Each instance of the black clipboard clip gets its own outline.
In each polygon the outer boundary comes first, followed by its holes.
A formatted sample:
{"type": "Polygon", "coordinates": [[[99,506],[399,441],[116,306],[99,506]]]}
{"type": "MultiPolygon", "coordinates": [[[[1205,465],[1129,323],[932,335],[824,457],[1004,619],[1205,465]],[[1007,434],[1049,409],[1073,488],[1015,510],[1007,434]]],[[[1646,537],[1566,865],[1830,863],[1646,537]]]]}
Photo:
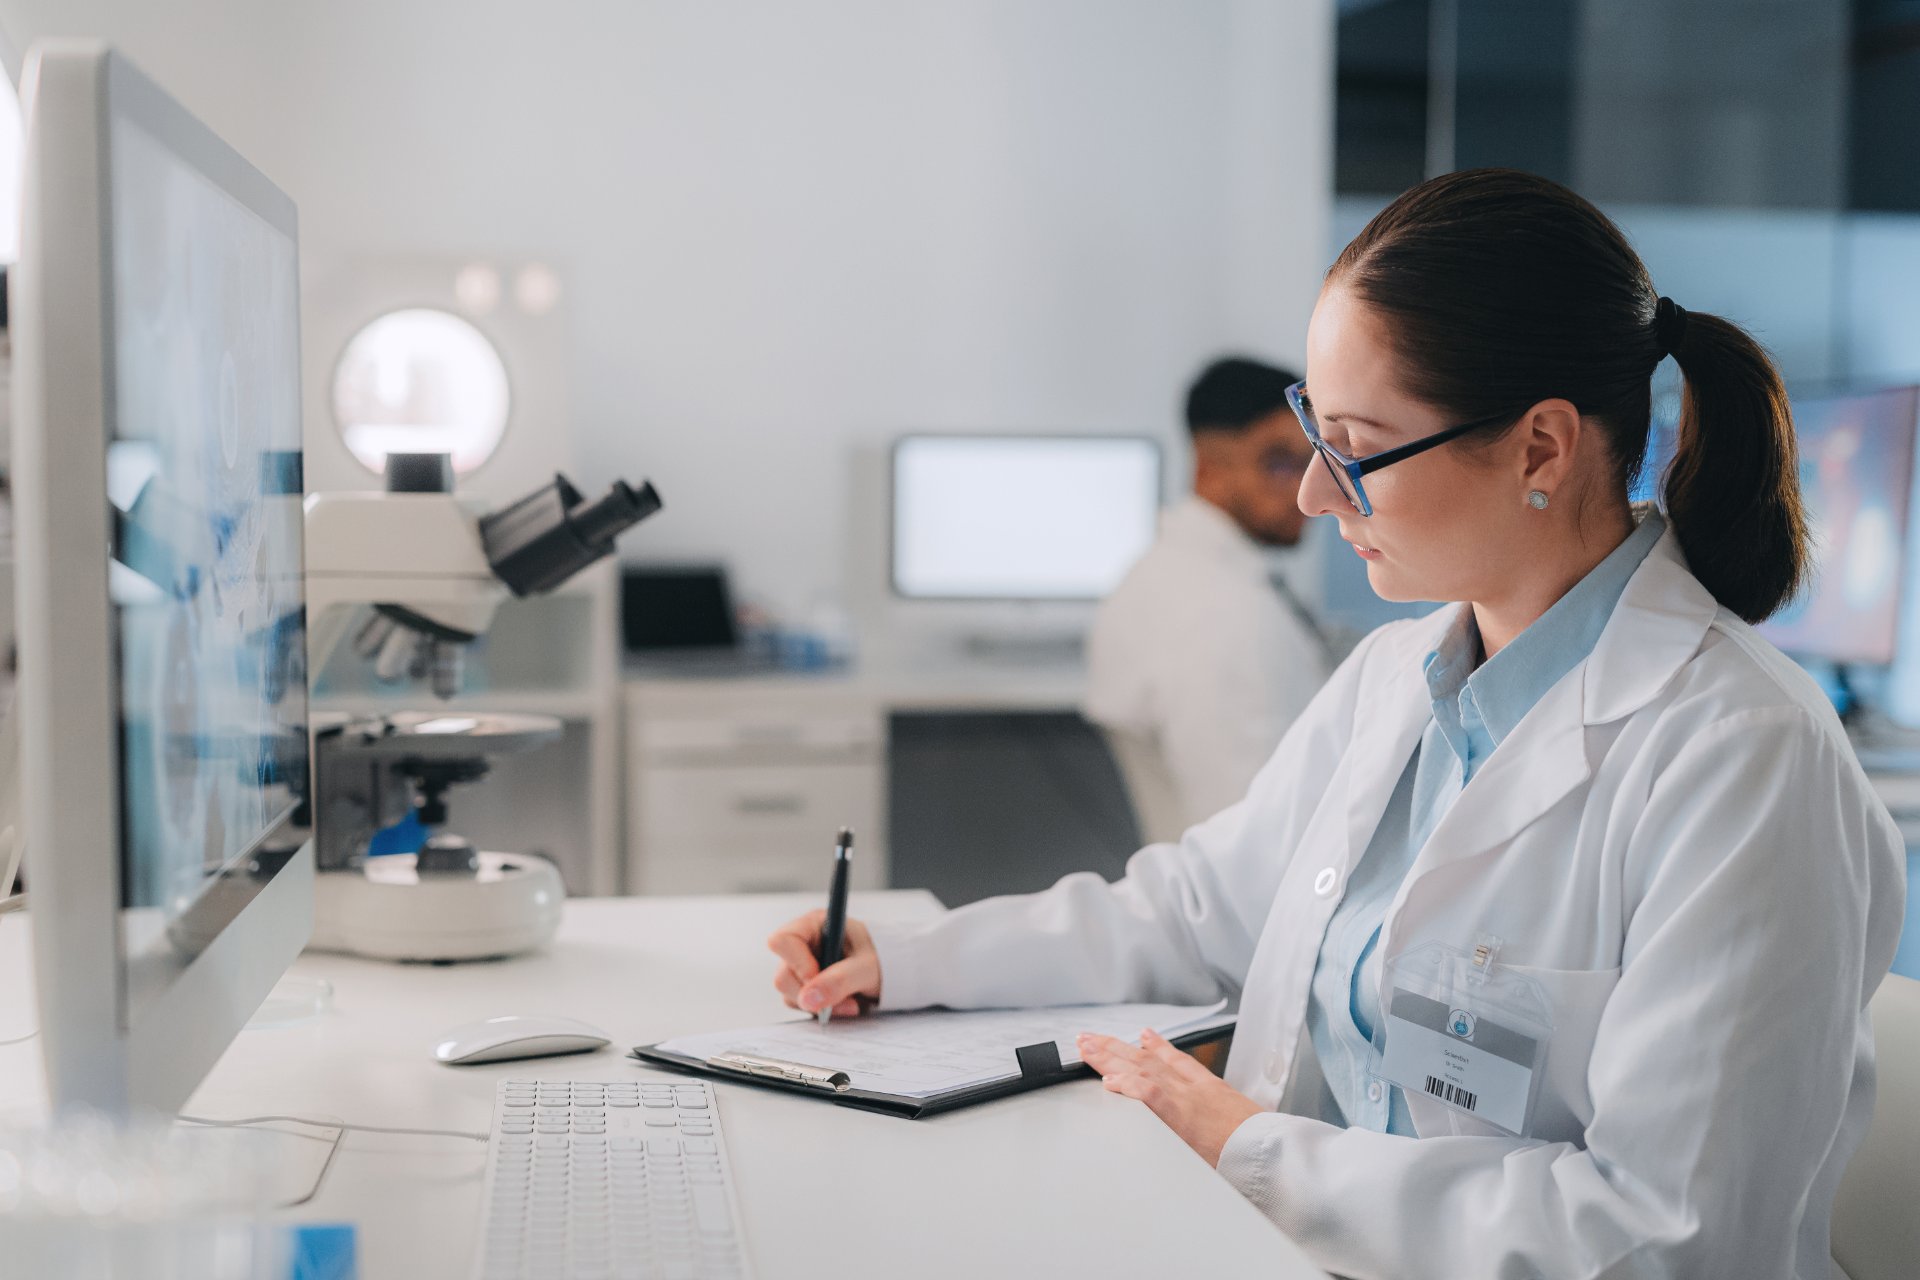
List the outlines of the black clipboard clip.
{"type": "Polygon", "coordinates": [[[1029,1084],[1038,1085],[1072,1074],[1072,1069],[1063,1066],[1056,1042],[1044,1041],[1016,1048],[1016,1056],[1022,1081],[1029,1084]]]}

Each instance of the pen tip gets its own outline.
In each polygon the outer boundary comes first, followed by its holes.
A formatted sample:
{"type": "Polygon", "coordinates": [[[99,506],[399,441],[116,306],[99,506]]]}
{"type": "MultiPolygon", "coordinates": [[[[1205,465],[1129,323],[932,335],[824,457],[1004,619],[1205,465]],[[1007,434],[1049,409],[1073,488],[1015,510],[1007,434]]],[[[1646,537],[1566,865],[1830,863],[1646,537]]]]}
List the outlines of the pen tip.
{"type": "Polygon", "coordinates": [[[850,827],[842,826],[839,831],[838,842],[842,847],[851,848],[854,843],[854,833],[850,827]]]}

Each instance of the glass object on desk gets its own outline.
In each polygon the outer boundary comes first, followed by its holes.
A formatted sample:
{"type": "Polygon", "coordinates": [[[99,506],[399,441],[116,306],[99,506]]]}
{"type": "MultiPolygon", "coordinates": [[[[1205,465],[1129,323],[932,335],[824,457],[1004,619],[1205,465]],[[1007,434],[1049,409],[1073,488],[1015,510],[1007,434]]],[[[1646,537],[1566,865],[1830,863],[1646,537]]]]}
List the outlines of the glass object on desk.
{"type": "Polygon", "coordinates": [[[277,1029],[301,1025],[331,1012],[333,1005],[334,987],[327,979],[285,975],[274,987],[246,1025],[247,1031],[277,1029]]]}
{"type": "Polygon", "coordinates": [[[188,1276],[217,1280],[281,1280],[285,1273],[285,1243],[267,1220],[274,1183],[271,1148],[250,1136],[236,1143],[233,1131],[196,1129],[149,1117],[118,1126],[95,1114],[81,1111],[44,1128],[0,1128],[0,1238],[4,1238],[6,1274],[28,1276],[109,1276],[117,1280],[168,1280],[188,1276]]]}

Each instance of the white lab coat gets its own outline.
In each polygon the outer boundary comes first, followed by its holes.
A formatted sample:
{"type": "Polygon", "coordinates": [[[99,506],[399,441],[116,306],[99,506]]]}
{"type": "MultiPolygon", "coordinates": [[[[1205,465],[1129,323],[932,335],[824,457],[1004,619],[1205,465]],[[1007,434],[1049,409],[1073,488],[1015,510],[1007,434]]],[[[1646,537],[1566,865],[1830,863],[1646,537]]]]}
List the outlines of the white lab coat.
{"type": "Polygon", "coordinates": [[[1870,1117],[1875,1072],[1866,1003],[1890,965],[1905,901],[1903,845],[1822,695],[1798,669],[1717,604],[1686,568],[1670,530],[1634,575],[1591,656],[1554,686],[1496,750],[1435,829],[1388,910],[1380,948],[1387,960],[1429,940],[1467,947],[1482,930],[1505,939],[1504,959],[1546,988],[1556,1024],[1531,1134],[1516,1140],[1416,1093],[1407,1099],[1419,1139],[1337,1127],[1318,1119],[1325,1087],[1303,1032],[1310,980],[1325,927],[1431,712],[1421,666],[1452,612],[1381,628],[1355,651],[1263,769],[1245,799],[1169,843],[1140,850],[1117,885],[1074,874],[1041,894],[975,903],[918,930],[876,927],[885,1007],[1240,999],[1227,1080],[1266,1109],[1233,1133],[1219,1171],[1328,1269],[1352,1277],[1829,1277],[1828,1222],[1836,1184],[1870,1117]]]}
{"type": "Polygon", "coordinates": [[[1238,801],[1290,726],[1321,688],[1330,673],[1319,641],[1276,592],[1265,553],[1224,512],[1196,496],[1163,511],[1157,539],[1098,610],[1089,636],[1086,717],[1098,725],[1145,742],[1156,750],[1176,794],[1183,828],[1238,801]]]}

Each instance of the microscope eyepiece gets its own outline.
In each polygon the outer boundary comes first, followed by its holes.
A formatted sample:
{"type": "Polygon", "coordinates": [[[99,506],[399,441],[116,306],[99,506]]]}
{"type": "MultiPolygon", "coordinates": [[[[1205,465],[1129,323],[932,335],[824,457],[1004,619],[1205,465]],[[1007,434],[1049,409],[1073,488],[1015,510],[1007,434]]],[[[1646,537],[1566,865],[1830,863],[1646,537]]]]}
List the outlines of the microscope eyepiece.
{"type": "Polygon", "coordinates": [[[643,481],[637,489],[619,480],[601,497],[590,502],[560,473],[551,484],[480,520],[479,527],[486,554],[496,575],[519,597],[553,590],[591,563],[611,553],[618,534],[661,509],[661,500],[651,484],[643,481]]]}

